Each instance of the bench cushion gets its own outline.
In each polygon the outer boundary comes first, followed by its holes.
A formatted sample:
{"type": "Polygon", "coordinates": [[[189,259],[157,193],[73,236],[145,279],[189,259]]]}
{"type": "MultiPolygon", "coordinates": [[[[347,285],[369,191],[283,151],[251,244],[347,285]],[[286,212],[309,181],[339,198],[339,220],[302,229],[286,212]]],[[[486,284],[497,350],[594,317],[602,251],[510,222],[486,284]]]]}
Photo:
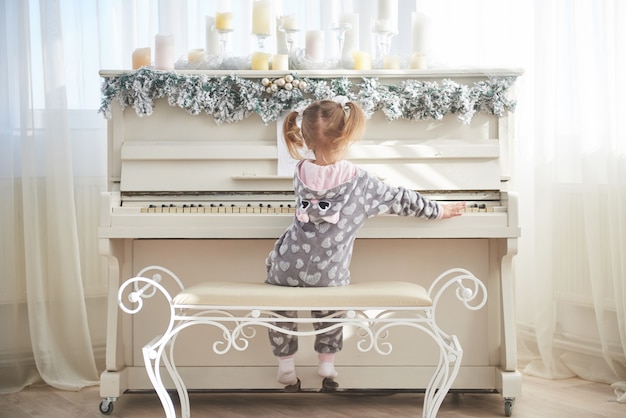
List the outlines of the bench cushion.
{"type": "Polygon", "coordinates": [[[396,281],[382,281],[378,282],[369,282],[353,283],[347,286],[335,287],[293,287],[272,285],[260,282],[251,283],[243,282],[206,282],[187,288],[174,297],[174,304],[181,305],[196,305],[246,307],[279,307],[328,308],[389,307],[417,307],[432,306],[432,301],[423,287],[415,283],[396,281]]]}

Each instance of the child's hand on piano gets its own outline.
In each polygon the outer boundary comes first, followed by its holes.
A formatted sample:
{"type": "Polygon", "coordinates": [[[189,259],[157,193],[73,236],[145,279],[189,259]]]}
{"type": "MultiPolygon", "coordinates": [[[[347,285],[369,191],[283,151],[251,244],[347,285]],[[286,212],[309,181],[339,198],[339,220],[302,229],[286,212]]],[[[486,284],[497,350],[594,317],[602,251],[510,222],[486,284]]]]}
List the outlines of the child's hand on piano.
{"type": "Polygon", "coordinates": [[[460,216],[465,209],[467,203],[463,202],[456,202],[454,203],[440,203],[443,210],[443,214],[442,219],[450,218],[451,217],[460,216]]]}

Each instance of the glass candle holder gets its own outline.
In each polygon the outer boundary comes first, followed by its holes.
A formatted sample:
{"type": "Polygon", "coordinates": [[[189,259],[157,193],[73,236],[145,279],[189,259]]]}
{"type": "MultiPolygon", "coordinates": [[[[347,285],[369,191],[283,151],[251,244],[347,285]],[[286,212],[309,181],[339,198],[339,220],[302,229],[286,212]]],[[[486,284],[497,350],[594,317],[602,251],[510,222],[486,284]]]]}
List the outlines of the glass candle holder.
{"type": "Polygon", "coordinates": [[[352,29],[352,24],[345,22],[341,24],[338,23],[333,25],[332,30],[334,32],[335,36],[338,46],[338,67],[342,69],[342,64],[343,50],[345,42],[345,35],[348,30],[352,29]]]}
{"type": "Polygon", "coordinates": [[[226,56],[228,53],[228,46],[230,35],[230,33],[234,30],[230,29],[217,29],[219,39],[220,51],[220,52],[222,56],[226,56]]]}

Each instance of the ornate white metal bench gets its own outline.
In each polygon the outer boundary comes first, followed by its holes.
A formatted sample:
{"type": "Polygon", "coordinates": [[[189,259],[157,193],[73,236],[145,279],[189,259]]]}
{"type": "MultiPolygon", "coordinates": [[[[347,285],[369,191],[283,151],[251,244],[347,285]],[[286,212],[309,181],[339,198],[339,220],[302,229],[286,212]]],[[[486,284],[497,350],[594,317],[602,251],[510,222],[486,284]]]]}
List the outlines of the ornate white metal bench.
{"type": "Polygon", "coordinates": [[[142,352],[147,373],[158,395],[168,418],[176,416],[176,410],[161,376],[161,366],[165,367],[175,385],[180,401],[180,410],[183,417],[190,417],[190,406],[188,392],[174,362],[174,348],[177,336],[183,329],[197,325],[209,325],[223,330],[223,339],[213,342],[213,351],[221,355],[231,350],[246,350],[249,339],[256,335],[255,327],[265,327],[300,336],[314,335],[343,326],[356,327],[359,332],[358,349],[364,352],[374,350],[383,355],[391,353],[392,345],[384,339],[390,327],[401,326],[414,327],[432,338],[439,348],[438,364],[425,390],[422,417],[435,417],[459,370],[463,353],[458,337],[444,333],[436,324],[436,309],[443,292],[451,286],[456,287],[456,296],[469,310],[478,310],[486,304],[487,294],[484,284],[467,270],[458,268],[448,270],[434,280],[428,290],[415,283],[399,281],[389,281],[354,283],[344,287],[283,287],[261,283],[225,282],[207,282],[185,289],[180,279],[168,269],[158,266],[143,268],[136,276],[124,282],[118,291],[118,303],[123,311],[133,315],[142,309],[143,299],[151,297],[159,291],[169,301],[170,319],[165,332],[144,346],[142,352]],[[315,310],[327,310],[338,311],[334,315],[319,319],[307,317],[287,318],[279,316],[274,312],[286,310],[310,311],[315,310]],[[323,322],[327,327],[317,330],[286,331],[279,326],[286,321],[307,324],[323,322]],[[163,274],[172,278],[181,291],[173,297],[162,284],[163,274]]]}

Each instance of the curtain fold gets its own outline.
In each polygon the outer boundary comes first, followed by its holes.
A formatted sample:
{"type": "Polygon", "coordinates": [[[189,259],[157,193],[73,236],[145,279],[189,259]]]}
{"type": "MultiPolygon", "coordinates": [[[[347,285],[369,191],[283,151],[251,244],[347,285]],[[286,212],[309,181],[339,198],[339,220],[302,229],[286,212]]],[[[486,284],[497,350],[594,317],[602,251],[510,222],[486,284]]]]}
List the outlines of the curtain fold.
{"type": "Polygon", "coordinates": [[[626,17],[624,6],[618,1],[582,2],[535,2],[535,58],[533,67],[534,89],[527,102],[537,104],[532,111],[529,135],[520,139],[529,143],[520,145],[531,158],[524,164],[535,177],[523,188],[534,195],[534,203],[525,205],[527,217],[522,227],[524,237],[517,262],[519,321],[523,342],[532,347],[530,361],[524,369],[527,373],[550,378],[562,378],[577,375],[590,380],[613,383],[626,380],[626,313],[623,306],[626,275],[624,260],[626,237],[624,202],[626,195],[626,146],[624,125],[619,118],[626,110],[624,99],[625,51],[617,46],[626,42],[620,23],[626,17]]]}
{"type": "MultiPolygon", "coordinates": [[[[512,67],[525,69],[518,83],[516,165],[511,189],[519,191],[522,236],[515,264],[519,342],[525,372],[549,378],[574,376],[613,384],[620,403],[626,401],[626,134],[622,116],[626,113],[626,4],[619,0],[585,1],[467,0],[399,1],[399,28],[407,33],[411,14],[417,7],[431,18],[430,62],[438,68],[512,67]]],[[[0,342],[0,392],[16,391],[40,379],[58,388],[75,389],[96,383],[102,357],[106,311],[106,264],[97,255],[98,192],[105,188],[106,124],[97,112],[100,98],[99,69],[128,69],[133,48],[153,46],[154,34],[165,31],[176,33],[177,57],[183,56],[188,49],[205,47],[205,16],[215,14],[220,1],[141,0],[130,2],[120,0],[0,0],[0,92],[0,146],[0,332],[9,337],[0,342]]],[[[338,11],[359,13],[362,37],[359,47],[375,52],[375,40],[367,37],[376,11],[376,0],[332,2],[276,0],[275,9],[297,14],[304,29],[329,29],[329,17],[338,11]]],[[[245,28],[252,16],[248,2],[233,2],[237,31],[232,37],[233,54],[248,55],[255,43],[245,28]]],[[[409,34],[393,37],[391,52],[410,51],[409,34]]],[[[304,47],[304,31],[299,32],[296,47],[304,47]]]]}
{"type": "Polygon", "coordinates": [[[97,374],[87,319],[80,269],[76,215],[74,207],[72,159],[69,130],[60,1],[41,1],[34,10],[28,2],[4,5],[17,7],[13,11],[18,18],[17,28],[22,29],[18,37],[13,34],[10,38],[19,40],[22,48],[12,61],[18,63],[16,76],[20,79],[20,93],[11,104],[19,119],[18,129],[5,132],[10,136],[2,139],[16,141],[13,153],[20,157],[12,164],[16,169],[8,175],[8,181],[12,181],[12,196],[6,196],[17,210],[13,214],[18,223],[14,231],[23,247],[18,249],[23,266],[15,266],[23,275],[3,278],[16,281],[25,294],[25,299],[6,303],[17,302],[10,311],[20,314],[12,317],[19,328],[28,325],[29,335],[19,332],[22,340],[30,343],[30,350],[25,352],[23,347],[8,354],[15,357],[2,370],[2,386],[12,383],[20,387],[33,381],[35,373],[24,360],[32,355],[37,372],[46,383],[64,389],[75,389],[97,383],[97,374]],[[33,81],[31,55],[38,53],[43,64],[44,110],[41,120],[36,119],[32,103],[33,81]],[[38,14],[40,19],[41,49],[31,50],[33,32],[29,30],[33,16],[38,14]]]}

